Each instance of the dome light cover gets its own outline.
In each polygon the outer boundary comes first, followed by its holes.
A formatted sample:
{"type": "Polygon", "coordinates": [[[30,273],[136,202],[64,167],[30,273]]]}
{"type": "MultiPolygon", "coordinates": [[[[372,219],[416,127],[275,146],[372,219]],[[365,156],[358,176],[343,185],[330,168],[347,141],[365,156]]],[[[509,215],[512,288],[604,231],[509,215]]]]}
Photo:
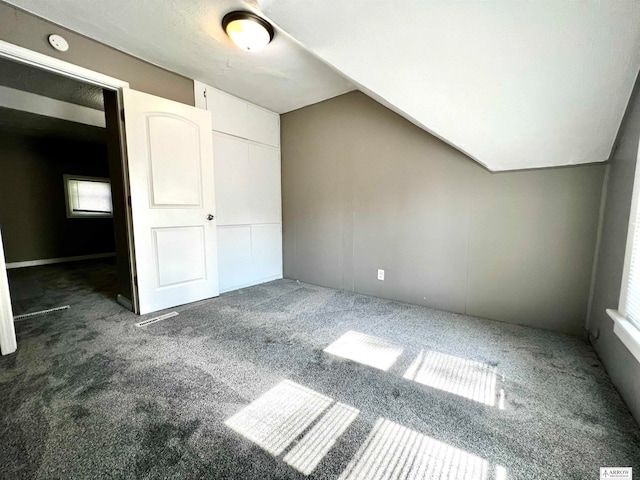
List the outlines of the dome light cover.
{"type": "Polygon", "coordinates": [[[254,53],[263,49],[270,43],[274,36],[274,28],[267,22],[253,13],[239,11],[229,13],[223,18],[222,23],[223,28],[231,40],[240,48],[246,51],[254,53]]]}

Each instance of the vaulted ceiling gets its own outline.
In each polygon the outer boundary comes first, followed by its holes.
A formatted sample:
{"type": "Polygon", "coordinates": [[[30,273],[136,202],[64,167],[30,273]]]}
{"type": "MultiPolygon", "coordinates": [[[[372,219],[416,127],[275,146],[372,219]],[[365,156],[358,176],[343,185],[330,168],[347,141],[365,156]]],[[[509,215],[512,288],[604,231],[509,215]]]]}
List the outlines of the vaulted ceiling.
{"type": "Polygon", "coordinates": [[[263,0],[261,6],[266,15],[310,50],[360,86],[363,90],[423,128],[442,138],[492,170],[507,170],[600,162],[608,159],[640,65],[640,2],[635,0],[573,1],[524,0],[412,1],[330,0],[303,2],[296,0],[263,0]]]}
{"type": "Polygon", "coordinates": [[[640,3],[636,0],[574,1],[514,0],[428,0],[400,2],[389,0],[258,0],[159,0],[154,2],[85,0],[9,0],[17,6],[158,65],[212,85],[277,112],[287,112],[357,88],[462,151],[491,170],[498,171],[601,162],[608,159],[640,65],[640,3]],[[259,11],[278,27],[275,41],[260,54],[248,54],[233,48],[219,25],[223,14],[238,8],[259,11]]]}

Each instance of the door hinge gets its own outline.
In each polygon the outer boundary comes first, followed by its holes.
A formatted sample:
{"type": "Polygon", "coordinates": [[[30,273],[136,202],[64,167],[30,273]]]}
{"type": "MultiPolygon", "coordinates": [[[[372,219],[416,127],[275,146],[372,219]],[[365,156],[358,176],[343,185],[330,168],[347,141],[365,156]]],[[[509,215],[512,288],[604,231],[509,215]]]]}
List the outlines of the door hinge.
{"type": "Polygon", "coordinates": [[[125,120],[125,113],[123,108],[120,112],[121,120],[123,123],[125,120]]]}
{"type": "Polygon", "coordinates": [[[134,285],[137,287],[138,285],[138,280],[137,275],[134,275],[133,280],[134,285]]]}
{"type": "Polygon", "coordinates": [[[207,92],[206,87],[203,91],[203,97],[206,98],[207,98],[207,92]]]}
{"type": "Polygon", "coordinates": [[[130,195],[128,195],[127,198],[127,202],[129,207],[132,207],[132,200],[130,195]]]}

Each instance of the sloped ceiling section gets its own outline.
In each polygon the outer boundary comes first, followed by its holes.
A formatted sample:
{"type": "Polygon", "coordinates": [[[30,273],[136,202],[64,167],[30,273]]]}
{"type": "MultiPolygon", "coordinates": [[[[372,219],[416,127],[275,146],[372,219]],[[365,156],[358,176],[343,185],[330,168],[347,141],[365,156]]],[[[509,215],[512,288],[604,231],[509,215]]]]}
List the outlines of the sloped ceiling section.
{"type": "Polygon", "coordinates": [[[251,54],[240,50],[231,43],[221,27],[221,20],[226,13],[235,10],[256,11],[255,1],[229,0],[58,0],[54,1],[32,0],[7,0],[10,4],[135,56],[190,78],[201,81],[278,113],[284,113],[354,90],[354,85],[306,50],[284,32],[277,31],[274,40],[268,48],[258,54],[251,54]]]}
{"type": "Polygon", "coordinates": [[[266,16],[315,54],[344,74],[367,93],[418,125],[443,139],[494,171],[560,166],[604,161],[608,159],[640,65],[640,4],[639,0],[585,1],[501,0],[417,1],[325,0],[313,2],[294,0],[262,0],[259,5],[266,16]]]}

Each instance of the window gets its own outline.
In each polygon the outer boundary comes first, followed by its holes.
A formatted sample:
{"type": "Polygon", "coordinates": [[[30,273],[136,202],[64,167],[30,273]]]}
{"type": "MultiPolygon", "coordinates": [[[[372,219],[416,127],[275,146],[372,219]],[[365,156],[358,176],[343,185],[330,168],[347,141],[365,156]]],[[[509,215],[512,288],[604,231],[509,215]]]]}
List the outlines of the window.
{"type": "Polygon", "coordinates": [[[640,210],[639,206],[640,200],[640,168],[636,168],[625,254],[625,259],[618,310],[608,309],[607,312],[614,321],[614,332],[640,363],[640,210]]]}
{"type": "Polygon", "coordinates": [[[64,175],[64,179],[67,213],[67,218],[106,217],[112,217],[112,205],[110,180],[106,178],[88,177],[64,175]]]}

